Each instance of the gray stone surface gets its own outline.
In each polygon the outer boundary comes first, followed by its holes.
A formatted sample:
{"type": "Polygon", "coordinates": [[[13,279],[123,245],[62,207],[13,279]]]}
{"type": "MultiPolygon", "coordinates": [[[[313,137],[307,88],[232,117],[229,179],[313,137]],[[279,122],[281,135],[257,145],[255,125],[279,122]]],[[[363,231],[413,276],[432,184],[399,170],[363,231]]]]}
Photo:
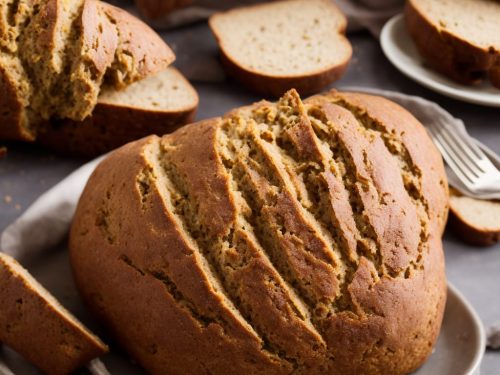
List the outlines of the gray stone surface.
{"type": "MultiPolygon", "coordinates": [[[[500,154],[500,110],[472,105],[449,99],[428,90],[411,81],[397,71],[383,55],[378,43],[367,34],[349,35],[354,47],[354,57],[346,75],[333,86],[340,88],[349,85],[382,88],[417,95],[436,101],[455,116],[463,119],[470,133],[482,141],[496,152],[500,154]]],[[[85,161],[60,157],[35,145],[7,144],[9,149],[8,156],[0,162],[0,231],[19,216],[37,197],[85,161]]],[[[486,326],[500,320],[500,245],[484,249],[467,246],[447,230],[444,240],[448,278],[471,302],[486,326]]],[[[42,258],[34,260],[28,267],[66,306],[92,327],[101,333],[101,328],[96,326],[81,304],[72,281],[65,246],[61,245],[61,249],[55,249],[42,258]]],[[[216,45],[204,23],[163,34],[166,40],[174,46],[178,55],[177,67],[191,75],[193,70],[192,62],[196,61],[197,76],[205,61],[208,69],[213,67],[217,54],[216,45]]],[[[219,83],[194,83],[200,94],[200,106],[197,118],[202,119],[221,114],[234,107],[260,99],[231,82],[219,83]]],[[[481,375],[500,374],[500,352],[487,351],[481,369],[481,375]]],[[[35,370],[23,363],[11,351],[5,350],[5,357],[16,374],[37,374],[35,370]]],[[[111,370],[122,368],[118,349],[113,348],[114,355],[109,355],[104,359],[111,370]]],[[[126,373],[143,373],[137,368],[132,366],[126,373]]]]}

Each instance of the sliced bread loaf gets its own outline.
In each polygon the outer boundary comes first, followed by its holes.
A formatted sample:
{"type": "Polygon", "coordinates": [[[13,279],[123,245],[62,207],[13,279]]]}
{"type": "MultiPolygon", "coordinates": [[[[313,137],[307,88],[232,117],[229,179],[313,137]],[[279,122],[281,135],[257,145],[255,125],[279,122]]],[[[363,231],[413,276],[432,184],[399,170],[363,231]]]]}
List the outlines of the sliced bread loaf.
{"type": "Polygon", "coordinates": [[[97,0],[27,0],[9,1],[0,5],[0,33],[6,44],[0,46],[0,84],[6,94],[0,98],[0,115],[3,121],[0,125],[0,138],[30,141],[35,140],[37,131],[44,123],[59,119],[82,120],[90,115],[94,109],[101,89],[122,89],[131,83],[166,69],[175,58],[173,52],[151,28],[124,11],[97,0]]]}
{"type": "Polygon", "coordinates": [[[39,134],[39,142],[52,149],[69,155],[93,156],[103,153],[136,139],[152,134],[162,135],[171,132],[180,126],[193,121],[198,104],[198,96],[196,91],[186,79],[174,68],[170,67],[164,71],[130,85],[125,89],[120,91],[108,89],[102,92],[93,113],[81,123],[67,120],[55,121],[50,125],[45,125],[39,134]]]}
{"type": "MultiPolygon", "coordinates": [[[[461,83],[472,84],[480,82],[487,77],[489,72],[498,60],[500,55],[500,2],[491,0],[410,0],[406,2],[405,16],[407,27],[420,52],[430,65],[440,72],[461,83]]],[[[495,73],[490,75],[492,84],[500,87],[499,77],[495,73]]]]}
{"type": "Polygon", "coordinates": [[[352,54],[351,45],[345,37],[346,18],[331,0],[289,0],[240,8],[216,14],[210,18],[209,24],[220,46],[222,61],[228,73],[256,92],[266,95],[278,96],[288,89],[295,88],[302,94],[314,93],[340,77],[345,70],[352,54]]]}
{"type": "Polygon", "coordinates": [[[93,359],[107,352],[108,347],[89,331],[19,264],[11,257],[0,252],[0,342],[11,347],[46,374],[68,374],[93,359]]]}
{"type": "Polygon", "coordinates": [[[450,224],[454,229],[457,235],[467,242],[474,245],[483,246],[492,245],[500,241],[500,201],[492,201],[476,199],[464,196],[454,189],[450,189],[450,224]]]}

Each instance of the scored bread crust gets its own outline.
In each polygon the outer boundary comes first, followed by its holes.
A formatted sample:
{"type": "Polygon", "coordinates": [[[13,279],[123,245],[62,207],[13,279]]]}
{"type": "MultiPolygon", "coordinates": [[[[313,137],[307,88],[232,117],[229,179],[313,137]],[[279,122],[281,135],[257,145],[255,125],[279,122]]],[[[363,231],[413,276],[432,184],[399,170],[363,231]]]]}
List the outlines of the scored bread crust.
{"type": "Polygon", "coordinates": [[[500,51],[480,47],[441,27],[433,23],[419,9],[415,0],[406,1],[404,14],[406,26],[416,45],[419,51],[429,64],[435,69],[458,82],[470,85],[479,83],[482,81],[484,73],[490,73],[490,80],[493,85],[500,88],[500,77],[496,71],[489,72],[500,58],[500,51]]]}
{"type": "Polygon", "coordinates": [[[441,237],[447,206],[447,190],[443,164],[421,124],[399,106],[367,95],[332,92],[303,102],[293,90],[276,104],[265,102],[232,111],[224,117],[189,125],[161,138],[153,136],[129,144],[112,153],[93,173],[78,204],[70,235],[70,258],[77,285],[88,305],[103,320],[124,347],[147,370],[154,374],[210,373],[329,374],[405,374],[417,368],[429,356],[439,331],[445,303],[446,287],[441,237]],[[413,147],[424,147],[428,157],[415,157],[413,147]],[[409,138],[405,138],[405,131],[415,127],[409,138]],[[393,112],[382,118],[388,108],[393,112]]]}
{"type": "MultiPolygon", "coordinates": [[[[224,35],[218,32],[216,25],[216,21],[217,17],[225,17],[224,13],[216,14],[209,18],[209,25],[219,45],[221,61],[228,75],[234,78],[253,91],[265,96],[278,97],[284,94],[288,90],[293,88],[303,95],[313,94],[318,92],[329,84],[337,80],[343,75],[347,68],[352,56],[352,47],[348,40],[344,35],[347,27],[347,21],[344,15],[337,9],[342,16],[343,20],[338,29],[339,44],[338,48],[348,51],[344,60],[335,64],[313,72],[291,75],[272,75],[245,67],[226,52],[224,46],[224,35]]],[[[261,7],[266,7],[266,4],[258,4],[245,7],[245,9],[253,9],[261,7]]],[[[334,6],[334,4],[328,4],[334,6]]]]}
{"type": "Polygon", "coordinates": [[[95,358],[106,353],[109,348],[90,332],[65,309],[20,265],[11,257],[0,252],[0,342],[9,346],[40,369],[46,374],[63,375],[70,373],[95,358]]]}

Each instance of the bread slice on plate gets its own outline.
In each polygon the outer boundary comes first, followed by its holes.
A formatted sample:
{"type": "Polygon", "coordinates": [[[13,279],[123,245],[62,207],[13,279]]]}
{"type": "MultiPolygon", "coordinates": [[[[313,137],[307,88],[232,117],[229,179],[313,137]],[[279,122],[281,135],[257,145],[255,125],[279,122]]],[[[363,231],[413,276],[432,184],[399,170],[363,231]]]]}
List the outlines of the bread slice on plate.
{"type": "Polygon", "coordinates": [[[497,71],[500,64],[500,2],[491,0],[407,0],[405,14],[406,25],[420,52],[430,65],[443,74],[461,83],[468,84],[476,84],[489,76],[492,84],[500,88],[500,75],[497,71]]]}
{"type": "Polygon", "coordinates": [[[14,259],[6,254],[0,252],[0,342],[9,346],[45,373],[50,374],[68,374],[93,359],[100,356],[108,351],[107,346],[98,338],[89,331],[69,312],[14,259]]]}
{"type": "Polygon", "coordinates": [[[345,16],[330,0],[290,0],[244,7],[213,15],[208,22],[219,44],[222,61],[228,73],[252,90],[264,95],[279,96],[288,89],[295,88],[303,95],[317,92],[340,77],[345,71],[352,54],[351,45],[344,35],[347,23],[345,16]]]}
{"type": "Polygon", "coordinates": [[[121,145],[149,134],[162,135],[171,132],[180,126],[193,121],[199,101],[197,92],[177,69],[170,67],[160,73],[135,83],[120,91],[109,89],[102,92],[92,115],[81,122],[63,120],[44,127],[39,134],[39,142],[52,149],[66,154],[86,156],[94,156],[108,151],[121,145]]]}
{"type": "Polygon", "coordinates": [[[500,239],[500,201],[486,200],[481,200],[468,197],[462,195],[454,189],[450,189],[450,224],[458,235],[466,242],[474,245],[483,246],[488,246],[497,243],[500,239]]]}

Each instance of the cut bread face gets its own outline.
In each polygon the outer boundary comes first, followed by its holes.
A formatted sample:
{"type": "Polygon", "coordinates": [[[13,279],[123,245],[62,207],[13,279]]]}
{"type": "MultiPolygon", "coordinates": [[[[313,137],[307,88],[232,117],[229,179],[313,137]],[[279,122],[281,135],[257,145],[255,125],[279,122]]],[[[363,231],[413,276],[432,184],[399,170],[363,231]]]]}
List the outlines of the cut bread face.
{"type": "Polygon", "coordinates": [[[459,0],[455,1],[447,0],[410,0],[406,2],[405,15],[406,24],[409,32],[413,38],[419,51],[429,64],[437,70],[458,82],[465,84],[478,84],[488,77],[494,86],[500,87],[500,78],[496,69],[500,56],[500,2],[490,0],[459,0]]]}
{"type": "Polygon", "coordinates": [[[122,145],[150,134],[164,135],[171,132],[181,126],[193,121],[199,101],[197,92],[177,69],[170,67],[164,71],[130,85],[125,90],[104,90],[101,94],[92,115],[87,118],[82,122],[63,120],[44,126],[39,135],[39,142],[51,149],[64,154],[89,157],[99,155],[122,145]]]}
{"type": "Polygon", "coordinates": [[[352,48],[345,36],[346,18],[332,2],[327,0],[291,0],[240,8],[217,14],[210,18],[210,26],[220,46],[223,61],[231,74],[258,91],[277,96],[282,94],[293,83],[300,93],[311,93],[320,89],[341,75],[345,69],[352,55],[352,48]]]}
{"type": "Polygon", "coordinates": [[[170,67],[162,72],[130,85],[123,90],[104,90],[101,94],[98,101],[98,105],[125,107],[136,110],[156,112],[176,112],[189,110],[190,111],[197,107],[198,103],[198,96],[195,90],[182,74],[177,69],[170,67]]]}
{"type": "Polygon", "coordinates": [[[14,140],[21,139],[27,141],[34,141],[36,134],[29,120],[28,99],[31,95],[31,86],[25,71],[19,59],[0,51],[0,110],[0,138],[8,140],[14,140]]]}
{"type": "Polygon", "coordinates": [[[68,311],[13,258],[0,252],[0,342],[11,347],[45,373],[56,374],[67,374],[108,351],[107,346],[86,328],[68,311]]]}
{"type": "Polygon", "coordinates": [[[62,87],[68,80],[60,79],[67,67],[70,48],[78,39],[78,29],[73,25],[81,13],[84,0],[67,1],[63,0],[48,0],[41,2],[39,11],[33,14],[31,20],[22,33],[20,39],[20,57],[34,87],[30,100],[30,104],[34,111],[44,119],[48,119],[58,112],[58,108],[64,96],[62,87]]]}
{"type": "Polygon", "coordinates": [[[500,239],[500,201],[492,201],[475,199],[462,195],[454,189],[450,189],[450,197],[451,225],[456,229],[456,233],[465,241],[472,244],[482,246],[486,246],[496,244],[500,239]]]}
{"type": "Polygon", "coordinates": [[[500,53],[500,2],[492,0],[412,0],[411,2],[414,7],[427,17],[428,20],[439,27],[439,29],[444,30],[480,48],[487,49],[493,48],[496,52],[500,53]]]}
{"type": "Polygon", "coordinates": [[[101,89],[122,89],[132,83],[166,69],[175,58],[173,52],[159,36],[145,24],[126,12],[97,0],[7,0],[0,4],[0,83],[3,95],[0,99],[0,111],[2,122],[0,126],[0,139],[35,141],[40,128],[47,122],[69,119],[78,122],[90,116],[97,104],[101,89]]]}

